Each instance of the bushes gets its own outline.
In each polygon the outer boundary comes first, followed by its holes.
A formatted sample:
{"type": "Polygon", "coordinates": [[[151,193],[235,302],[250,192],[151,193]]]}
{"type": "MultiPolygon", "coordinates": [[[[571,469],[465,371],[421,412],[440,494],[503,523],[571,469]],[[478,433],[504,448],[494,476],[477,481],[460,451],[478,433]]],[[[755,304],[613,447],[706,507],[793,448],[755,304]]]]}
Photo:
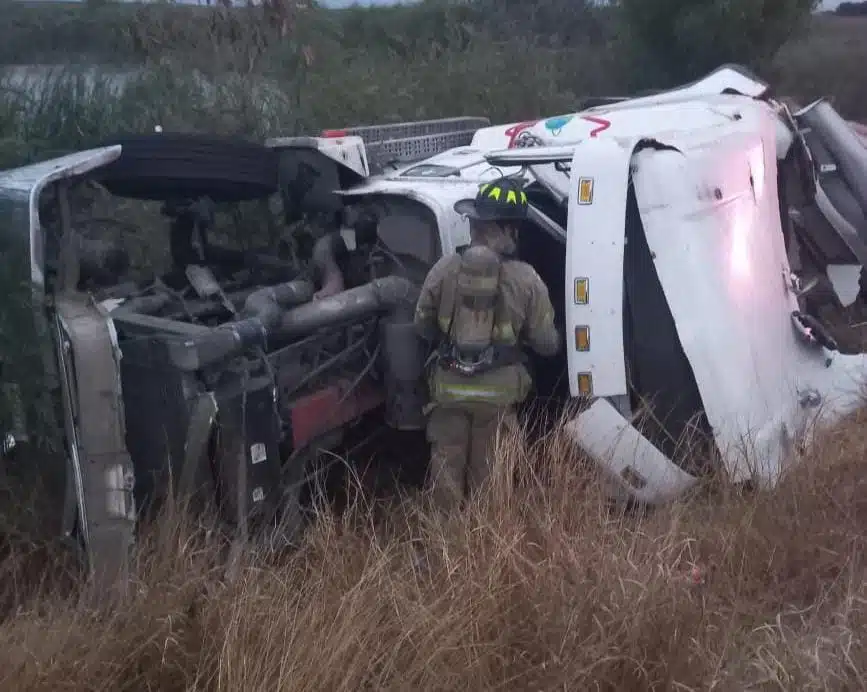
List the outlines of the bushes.
{"type": "Polygon", "coordinates": [[[864,87],[864,67],[867,63],[867,18],[841,18],[827,15],[814,18],[811,31],[784,46],[768,74],[775,82],[778,93],[794,95],[804,104],[822,96],[828,97],[839,111],[851,119],[867,123],[867,91],[864,87]]]}
{"type": "Polygon", "coordinates": [[[123,64],[135,75],[84,77],[79,72],[49,81],[46,89],[0,81],[0,166],[79,146],[120,130],[163,127],[241,132],[253,136],[315,132],[323,127],[391,120],[481,113],[502,122],[573,110],[581,97],[672,85],[694,79],[725,61],[746,62],[781,84],[787,94],[806,100],[822,95],[836,96],[847,117],[867,117],[867,102],[858,86],[867,44],[865,20],[818,16],[807,33],[798,33],[814,0],[788,0],[784,3],[665,0],[622,0],[614,8],[573,0],[539,0],[535,3],[429,0],[418,5],[329,11],[291,6],[282,18],[257,7],[230,8],[159,5],[40,8],[18,3],[10,7],[9,58],[34,61],[52,46],[68,57],[89,52],[88,59],[123,64]],[[790,35],[794,36],[774,61],[776,50],[790,35]]]}
{"type": "Polygon", "coordinates": [[[463,20],[472,13],[463,8],[424,5],[420,8],[352,9],[344,13],[300,12],[290,37],[279,39],[273,28],[254,23],[254,16],[208,10],[198,17],[212,17],[213,25],[178,22],[188,8],[178,8],[181,14],[168,14],[161,8],[141,8],[136,33],[137,50],[145,57],[143,65],[120,75],[86,75],[70,70],[37,86],[37,81],[0,92],[0,116],[6,140],[0,151],[0,165],[7,166],[40,155],[85,146],[117,131],[151,129],[154,125],[183,130],[207,129],[261,138],[385,120],[433,118],[476,112],[500,121],[571,110],[583,94],[608,90],[609,60],[584,43],[565,49],[541,44],[530,35],[496,36],[463,20]]]}
{"type": "Polygon", "coordinates": [[[867,16],[867,2],[843,2],[836,8],[835,13],[839,16],[846,16],[850,17],[863,16],[867,16]]]}
{"type": "Polygon", "coordinates": [[[687,82],[727,62],[741,63],[761,71],[767,69],[780,48],[806,26],[820,0],[656,0],[619,0],[617,18],[622,45],[631,65],[630,75],[634,86],[639,88],[671,86],[687,82]]]}
{"type": "MultiPolygon", "coordinates": [[[[148,130],[158,123],[167,129],[191,130],[206,129],[255,137],[315,132],[322,128],[392,120],[479,114],[504,122],[574,110],[582,96],[622,94],[629,87],[656,87],[694,78],[726,59],[765,64],[783,31],[748,22],[746,53],[730,52],[739,44],[692,40],[682,33],[654,42],[649,27],[665,24],[662,1],[645,5],[656,9],[642,29],[645,3],[623,0],[620,19],[630,18],[631,31],[619,34],[610,10],[550,0],[521,15],[519,5],[505,3],[498,12],[481,0],[470,5],[436,2],[410,7],[325,12],[314,8],[296,13],[289,36],[280,39],[280,27],[262,23],[262,14],[199,7],[143,6],[134,9],[135,24],[122,31],[113,23],[107,29],[135,37],[134,48],[124,48],[138,63],[113,74],[67,68],[45,81],[0,81],[0,167],[91,144],[116,132],[148,130]],[[654,64],[650,51],[660,55],[654,64]],[[641,68],[627,69],[640,60],[641,68]]],[[[850,118],[867,118],[867,101],[860,88],[867,34],[866,20],[817,17],[808,33],[788,43],[774,63],[762,69],[785,93],[805,101],[825,94],[836,98],[838,107],[850,118]]],[[[66,7],[59,12],[62,27],[75,15],[66,7]]],[[[698,13],[704,28],[712,15],[698,13]]],[[[110,7],[113,22],[122,8],[110,7]]]]}

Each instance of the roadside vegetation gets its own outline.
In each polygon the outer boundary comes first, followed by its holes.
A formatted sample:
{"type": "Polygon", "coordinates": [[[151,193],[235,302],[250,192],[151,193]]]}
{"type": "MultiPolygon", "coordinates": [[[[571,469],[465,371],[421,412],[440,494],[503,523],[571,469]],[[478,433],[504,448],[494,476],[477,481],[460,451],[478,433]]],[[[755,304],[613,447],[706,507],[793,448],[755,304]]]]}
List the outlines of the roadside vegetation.
{"type": "Polygon", "coordinates": [[[518,435],[500,441],[500,470],[488,494],[450,522],[436,518],[417,497],[374,509],[360,502],[339,519],[324,512],[297,553],[254,546],[228,571],[222,542],[204,524],[193,525],[170,511],[145,539],[129,596],[121,605],[91,608],[47,548],[22,540],[8,546],[0,571],[7,609],[0,628],[0,688],[11,690],[436,690],[862,690],[867,670],[867,591],[864,559],[867,494],[865,417],[862,413],[822,438],[795,472],[775,492],[758,494],[708,487],[689,501],[643,516],[618,512],[603,502],[597,480],[557,433],[531,447],[518,435]],[[510,484],[514,469],[523,482],[510,484]]]}
{"type": "Polygon", "coordinates": [[[0,65],[41,65],[38,78],[24,79],[21,69],[0,71],[0,168],[91,144],[122,131],[204,129],[253,137],[316,132],[325,127],[480,113],[500,122],[573,111],[586,96],[613,95],[676,85],[696,78],[724,62],[742,62],[772,81],[780,93],[803,103],[827,95],[849,120],[867,120],[867,100],[863,88],[863,65],[867,64],[867,18],[826,15],[809,18],[803,11],[813,0],[791,0],[766,17],[759,10],[770,3],[623,0],[616,9],[563,0],[513,1],[446,2],[431,0],[415,6],[327,11],[305,3],[266,13],[264,9],[111,3],[63,5],[46,10],[43,3],[9,3],[0,65]],[[46,65],[58,66],[46,80],[46,65]]]}
{"type": "MultiPolygon", "coordinates": [[[[533,444],[520,432],[500,441],[498,472],[490,489],[460,516],[445,520],[427,511],[424,497],[410,496],[376,503],[360,498],[340,517],[324,509],[298,551],[254,544],[227,570],[225,539],[206,521],[189,522],[181,508],[173,508],[144,535],[130,590],[123,602],[94,606],[66,552],[39,531],[37,489],[5,488],[0,472],[0,689],[5,690],[545,690],[867,690],[867,437],[864,411],[815,440],[802,463],[772,493],[710,484],[682,503],[647,513],[618,510],[604,502],[598,479],[557,430],[533,444]]],[[[610,10],[568,0],[478,0],[329,12],[310,5],[226,9],[96,3],[45,10],[38,3],[9,5],[0,64],[65,63],[55,76],[43,81],[0,80],[0,169],[87,146],[120,132],[163,129],[213,131],[263,138],[355,124],[469,114],[505,121],[574,110],[584,97],[669,86],[691,80],[723,62],[744,62],[772,81],[778,93],[802,103],[827,95],[848,119],[867,121],[867,18],[809,14],[810,1],[623,0],[610,10]],[[95,76],[72,66],[77,64],[102,66],[95,76]]]]}

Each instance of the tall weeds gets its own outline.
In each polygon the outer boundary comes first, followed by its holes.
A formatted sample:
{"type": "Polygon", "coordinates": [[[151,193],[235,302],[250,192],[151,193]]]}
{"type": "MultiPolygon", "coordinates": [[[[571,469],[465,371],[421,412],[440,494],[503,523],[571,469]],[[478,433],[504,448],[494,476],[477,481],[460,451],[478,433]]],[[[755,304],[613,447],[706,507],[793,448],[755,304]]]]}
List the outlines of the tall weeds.
{"type": "Polygon", "coordinates": [[[0,686],[4,689],[206,690],[705,689],[863,689],[867,667],[867,593],[864,558],[867,505],[865,416],[860,414],[819,439],[807,460],[773,492],[756,495],[721,491],[646,514],[624,513],[607,505],[596,478],[556,431],[532,446],[520,431],[500,440],[498,470],[490,486],[461,514],[445,517],[428,510],[424,497],[399,500],[384,514],[359,503],[340,517],[323,512],[296,553],[251,546],[233,580],[226,575],[223,541],[217,533],[172,511],[146,538],[127,602],[92,608],[73,591],[4,583],[18,605],[0,626],[0,686]]]}

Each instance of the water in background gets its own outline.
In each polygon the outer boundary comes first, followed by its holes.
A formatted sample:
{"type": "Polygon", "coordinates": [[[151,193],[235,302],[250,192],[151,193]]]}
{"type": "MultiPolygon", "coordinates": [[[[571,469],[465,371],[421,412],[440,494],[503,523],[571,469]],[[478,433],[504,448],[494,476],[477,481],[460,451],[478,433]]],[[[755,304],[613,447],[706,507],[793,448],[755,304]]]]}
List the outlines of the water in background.
{"type": "Polygon", "coordinates": [[[51,80],[64,76],[74,75],[84,79],[87,86],[92,86],[98,82],[105,84],[122,88],[131,77],[141,73],[140,69],[120,68],[95,64],[74,66],[63,64],[52,65],[40,64],[29,65],[12,65],[0,67],[0,84],[6,88],[17,89],[32,89],[49,84],[51,80]]]}

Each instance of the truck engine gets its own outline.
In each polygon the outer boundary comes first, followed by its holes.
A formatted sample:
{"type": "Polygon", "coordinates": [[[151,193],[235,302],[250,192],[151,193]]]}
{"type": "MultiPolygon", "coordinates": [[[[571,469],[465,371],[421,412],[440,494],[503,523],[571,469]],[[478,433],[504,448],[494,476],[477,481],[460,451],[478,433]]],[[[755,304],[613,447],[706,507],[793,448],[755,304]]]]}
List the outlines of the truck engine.
{"type": "MultiPolygon", "coordinates": [[[[239,202],[273,199],[279,191],[276,154],[263,145],[205,136],[133,136],[106,149],[70,155],[77,162],[88,159],[97,165],[51,181],[55,168],[37,164],[0,185],[26,225],[7,236],[7,260],[20,250],[32,254],[11,265],[28,274],[21,299],[27,303],[17,337],[22,344],[44,327],[51,336],[40,344],[47,358],[25,365],[42,371],[35,378],[55,407],[55,418],[68,464],[62,532],[82,548],[90,569],[112,584],[125,565],[143,519],[155,515],[170,497],[191,503],[194,513],[216,511],[227,532],[243,541],[265,532],[291,542],[303,526],[305,494],[349,463],[354,449],[381,454],[387,441],[369,442],[393,434],[405,456],[408,437],[420,444],[418,466],[424,466],[425,347],[412,326],[418,286],[399,259],[378,241],[375,218],[362,213],[346,229],[332,216],[309,245],[287,253],[284,246],[247,251],[216,240],[215,212],[239,202]],[[124,221],[73,212],[80,191],[93,184],[111,199],[157,202],[162,228],[148,230],[167,239],[168,268],[164,271],[131,272],[131,255],[119,240],[124,221]],[[231,174],[212,165],[217,158],[236,165],[231,174]],[[186,165],[173,162],[179,151],[187,153],[186,165]],[[36,211],[39,234],[28,222],[36,211]]],[[[23,409],[22,431],[33,430],[33,412],[23,409]]],[[[7,357],[7,373],[26,361],[7,357]]],[[[9,445],[27,443],[25,431],[9,445]]]]}
{"type": "Polygon", "coordinates": [[[184,495],[204,488],[216,496],[224,518],[234,524],[295,521],[285,515],[295,510],[317,448],[335,449],[341,442],[346,426],[383,406],[386,424],[398,430],[423,428],[424,391],[420,389],[424,356],[412,324],[417,289],[407,278],[397,275],[376,253],[374,237],[350,251],[339,233],[329,232],[316,241],[308,267],[301,270],[264,255],[254,259],[204,242],[199,263],[189,263],[190,235],[207,236],[206,218],[190,222],[188,207],[172,216],[172,255],[179,270],[132,296],[109,288],[104,299],[124,301],[111,311],[120,350],[128,449],[135,467],[137,505],[148,505],[170,486],[168,472],[184,495]]]}

